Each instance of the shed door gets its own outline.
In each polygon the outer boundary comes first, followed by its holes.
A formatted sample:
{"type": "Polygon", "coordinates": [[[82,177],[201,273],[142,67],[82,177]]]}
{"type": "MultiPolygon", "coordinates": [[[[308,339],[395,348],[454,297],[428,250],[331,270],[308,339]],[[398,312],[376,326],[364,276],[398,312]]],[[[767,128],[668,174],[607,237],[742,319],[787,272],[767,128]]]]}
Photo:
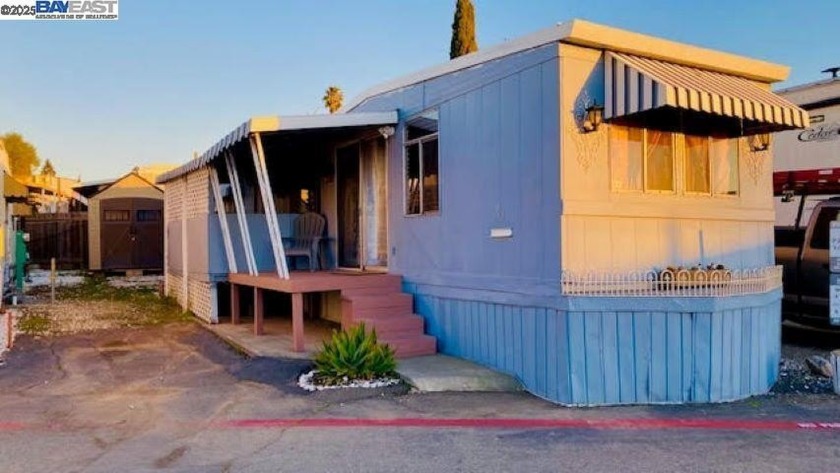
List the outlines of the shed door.
{"type": "Polygon", "coordinates": [[[163,201],[158,199],[134,198],[104,199],[101,204],[101,237],[102,270],[147,269],[161,269],[163,262],[163,232],[162,221],[163,201]]]}

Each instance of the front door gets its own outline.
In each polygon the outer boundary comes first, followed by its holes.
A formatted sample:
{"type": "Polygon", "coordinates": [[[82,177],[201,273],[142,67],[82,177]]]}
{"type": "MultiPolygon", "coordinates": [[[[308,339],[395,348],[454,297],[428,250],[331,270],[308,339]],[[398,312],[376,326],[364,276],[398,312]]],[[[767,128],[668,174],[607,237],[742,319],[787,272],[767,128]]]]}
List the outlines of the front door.
{"type": "Polygon", "coordinates": [[[359,155],[360,147],[358,143],[338,149],[336,155],[337,198],[338,236],[338,266],[344,268],[361,268],[360,249],[360,210],[359,206],[360,182],[360,162],[359,155]]]}
{"type": "Polygon", "coordinates": [[[387,186],[385,142],[382,138],[363,140],[363,141],[338,149],[336,155],[338,227],[338,262],[340,267],[358,269],[387,269],[387,186]]]}

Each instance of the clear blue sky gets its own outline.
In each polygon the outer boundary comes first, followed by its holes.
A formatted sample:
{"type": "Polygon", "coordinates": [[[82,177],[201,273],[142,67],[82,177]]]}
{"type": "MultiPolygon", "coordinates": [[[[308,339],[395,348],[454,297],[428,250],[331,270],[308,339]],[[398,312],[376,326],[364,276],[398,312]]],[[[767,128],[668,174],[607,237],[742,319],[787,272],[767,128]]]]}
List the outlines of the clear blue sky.
{"type": "MultiPolygon", "coordinates": [[[[272,114],[306,114],[323,111],[320,99],[327,85],[339,85],[347,100],[371,85],[447,60],[454,0],[359,0],[353,1],[281,0],[251,1],[121,0],[118,22],[0,22],[0,38],[4,66],[0,71],[0,133],[16,129],[37,146],[41,157],[51,159],[61,174],[91,180],[121,175],[135,165],[160,162],[183,163],[195,151],[202,151],[249,116],[272,114]]],[[[635,0],[536,1],[476,0],[478,46],[489,46],[571,18],[579,18],[792,66],[791,78],[784,85],[798,84],[823,78],[819,70],[840,64],[838,25],[840,1],[738,0],[635,0]]]]}

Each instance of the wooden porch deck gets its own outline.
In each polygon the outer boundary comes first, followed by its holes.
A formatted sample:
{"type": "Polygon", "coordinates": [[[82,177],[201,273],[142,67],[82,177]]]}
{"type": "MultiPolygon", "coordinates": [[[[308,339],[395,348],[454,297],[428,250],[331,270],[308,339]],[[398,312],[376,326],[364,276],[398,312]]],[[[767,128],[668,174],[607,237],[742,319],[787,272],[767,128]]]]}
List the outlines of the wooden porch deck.
{"type": "Polygon", "coordinates": [[[230,319],[233,325],[241,323],[240,304],[240,287],[253,287],[254,295],[253,332],[255,336],[265,334],[264,313],[264,291],[268,290],[292,294],[292,350],[301,353],[306,352],[304,330],[303,305],[303,294],[332,291],[341,291],[343,296],[346,291],[356,292],[375,291],[385,288],[400,290],[402,277],[394,274],[367,272],[333,271],[295,271],[290,273],[290,279],[282,279],[274,272],[267,272],[256,275],[241,273],[230,273],[228,279],[230,283],[231,295],[230,319]]]}

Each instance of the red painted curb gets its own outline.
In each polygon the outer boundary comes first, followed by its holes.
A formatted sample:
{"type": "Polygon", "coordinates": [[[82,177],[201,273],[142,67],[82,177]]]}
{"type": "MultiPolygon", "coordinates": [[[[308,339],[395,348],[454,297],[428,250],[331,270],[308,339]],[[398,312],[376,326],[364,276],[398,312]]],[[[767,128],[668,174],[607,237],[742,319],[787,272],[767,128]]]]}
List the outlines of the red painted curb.
{"type": "Polygon", "coordinates": [[[22,430],[26,427],[25,424],[16,422],[0,422],[0,431],[7,431],[22,430]]]}
{"type": "Polygon", "coordinates": [[[246,419],[232,420],[215,424],[223,428],[356,428],[363,427],[426,428],[524,429],[583,429],[628,430],[685,429],[706,430],[748,430],[781,431],[812,430],[840,432],[840,422],[755,421],[751,420],[721,419],[629,419],[543,419],[509,418],[490,419],[486,418],[402,418],[380,419],[324,418],[290,419],[246,419]]]}
{"type": "MultiPolygon", "coordinates": [[[[238,419],[213,423],[213,427],[227,429],[316,428],[372,428],[479,429],[572,429],[595,430],[733,430],[768,431],[805,431],[840,432],[840,422],[759,421],[755,420],[723,419],[691,419],[667,418],[661,419],[639,418],[617,419],[557,419],[501,418],[392,418],[388,419],[326,418],[281,418],[277,419],[238,419]]],[[[0,422],[0,432],[44,428],[61,431],[61,425],[40,425],[15,422],[0,422]]]]}

